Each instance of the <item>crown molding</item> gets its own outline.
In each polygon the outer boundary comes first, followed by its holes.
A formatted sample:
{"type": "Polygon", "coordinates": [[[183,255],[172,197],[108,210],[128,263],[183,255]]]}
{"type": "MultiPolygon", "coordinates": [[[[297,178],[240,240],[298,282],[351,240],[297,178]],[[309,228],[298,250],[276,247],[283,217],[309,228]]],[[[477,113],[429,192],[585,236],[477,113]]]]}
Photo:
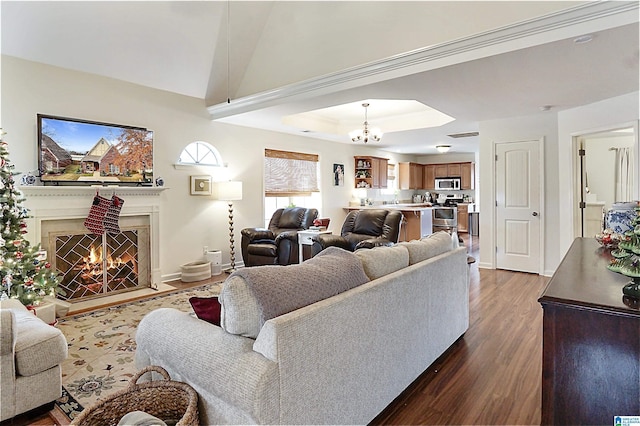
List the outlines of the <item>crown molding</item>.
{"type": "MultiPolygon", "coordinates": [[[[533,37],[546,33],[566,30],[581,24],[590,24],[604,20],[604,28],[610,28],[631,23],[638,22],[639,1],[599,1],[584,4],[543,16],[456,40],[418,49],[362,65],[236,99],[207,107],[211,119],[215,120],[279,104],[286,100],[290,102],[362,85],[436,68],[438,62],[481,49],[492,48],[533,37]]],[[[563,37],[571,37],[571,34],[563,34],[563,37]]]]}

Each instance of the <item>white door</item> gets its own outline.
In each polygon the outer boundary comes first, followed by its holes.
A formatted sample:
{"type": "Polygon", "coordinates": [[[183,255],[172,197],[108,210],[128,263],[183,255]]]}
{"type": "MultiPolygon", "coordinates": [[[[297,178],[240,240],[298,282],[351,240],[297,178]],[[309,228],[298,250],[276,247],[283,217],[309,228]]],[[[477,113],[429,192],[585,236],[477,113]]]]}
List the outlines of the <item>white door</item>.
{"type": "Polygon", "coordinates": [[[540,150],[541,141],[528,141],[496,144],[496,268],[526,272],[540,273],[541,265],[541,199],[541,165],[540,150]]]}

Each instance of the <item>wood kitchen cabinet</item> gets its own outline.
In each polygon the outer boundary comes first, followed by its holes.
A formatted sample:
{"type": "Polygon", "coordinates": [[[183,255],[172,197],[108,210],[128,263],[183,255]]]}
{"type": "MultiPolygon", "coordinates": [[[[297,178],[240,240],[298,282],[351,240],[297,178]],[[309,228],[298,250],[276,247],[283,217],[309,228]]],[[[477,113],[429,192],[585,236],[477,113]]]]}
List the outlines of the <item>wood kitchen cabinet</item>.
{"type": "Polygon", "coordinates": [[[610,271],[606,268],[611,258],[609,251],[601,248],[594,238],[576,238],[539,299],[543,311],[542,364],[542,399],[541,424],[567,425],[572,424],[612,424],[614,416],[637,415],[640,411],[640,301],[623,295],[622,288],[630,279],[610,271]]]}
{"type": "Polygon", "coordinates": [[[429,190],[435,190],[435,178],[456,177],[461,177],[461,190],[471,190],[475,189],[475,164],[472,162],[465,162],[463,163],[451,163],[431,164],[423,165],[423,181],[422,188],[429,190]]]}
{"type": "Polygon", "coordinates": [[[435,189],[435,169],[436,165],[430,164],[423,166],[423,183],[422,187],[425,189],[431,190],[435,189]]]}
{"type": "Polygon", "coordinates": [[[457,222],[458,220],[457,228],[457,232],[462,233],[468,233],[469,231],[468,227],[469,221],[469,204],[457,204],[457,222]]]}
{"type": "Polygon", "coordinates": [[[399,165],[399,189],[403,190],[408,189],[423,189],[423,165],[418,163],[400,162],[399,165]]]}
{"type": "Polygon", "coordinates": [[[460,167],[461,187],[462,190],[473,190],[475,185],[475,164],[471,162],[467,163],[460,163],[460,167]]]}
{"type": "Polygon", "coordinates": [[[435,178],[443,178],[448,177],[450,176],[448,170],[448,164],[444,163],[445,164],[435,164],[434,167],[434,174],[435,178]]]}
{"type": "Polygon", "coordinates": [[[387,188],[388,159],[368,156],[354,156],[355,168],[355,188],[387,188]]]}

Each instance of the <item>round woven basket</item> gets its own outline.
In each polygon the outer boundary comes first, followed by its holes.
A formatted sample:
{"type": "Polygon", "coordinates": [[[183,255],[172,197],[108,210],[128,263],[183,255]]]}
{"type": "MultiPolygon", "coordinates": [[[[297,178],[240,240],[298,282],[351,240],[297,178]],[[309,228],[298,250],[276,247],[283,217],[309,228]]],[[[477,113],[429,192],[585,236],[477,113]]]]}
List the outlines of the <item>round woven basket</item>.
{"type": "Polygon", "coordinates": [[[154,416],[168,423],[172,423],[178,426],[199,425],[198,402],[198,395],[192,387],[185,383],[170,380],[170,377],[166,370],[158,366],[148,366],[139,371],[130,381],[128,387],[113,394],[82,411],[70,424],[77,426],[88,426],[117,425],[121,418],[128,413],[134,411],[141,411],[154,416]],[[146,382],[138,384],[138,379],[144,374],[153,370],[162,375],[164,380],[146,382]]]}

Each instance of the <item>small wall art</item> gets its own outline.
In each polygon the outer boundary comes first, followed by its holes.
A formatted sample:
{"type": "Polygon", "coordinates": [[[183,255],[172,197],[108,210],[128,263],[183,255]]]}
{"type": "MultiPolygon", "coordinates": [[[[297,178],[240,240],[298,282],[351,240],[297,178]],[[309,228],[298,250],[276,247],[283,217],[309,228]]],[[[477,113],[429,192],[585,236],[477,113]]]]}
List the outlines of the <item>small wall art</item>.
{"type": "Polygon", "coordinates": [[[342,164],[333,164],[333,176],[334,186],[343,186],[344,184],[344,165],[342,164]]]}
{"type": "Polygon", "coordinates": [[[211,183],[212,179],[211,176],[203,175],[196,176],[190,176],[190,194],[198,196],[210,196],[212,193],[212,187],[211,183]]]}

